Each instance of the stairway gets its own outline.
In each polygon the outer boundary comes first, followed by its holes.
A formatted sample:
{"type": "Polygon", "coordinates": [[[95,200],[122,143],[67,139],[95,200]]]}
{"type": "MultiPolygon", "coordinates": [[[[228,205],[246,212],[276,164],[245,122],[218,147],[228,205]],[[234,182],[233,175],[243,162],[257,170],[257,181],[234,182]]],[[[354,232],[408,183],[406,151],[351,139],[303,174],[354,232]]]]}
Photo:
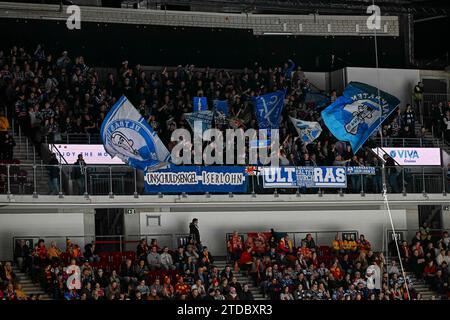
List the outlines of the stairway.
{"type": "Polygon", "coordinates": [[[24,170],[28,172],[27,181],[25,185],[19,191],[19,193],[28,194],[32,194],[34,191],[34,182],[33,164],[37,164],[36,171],[36,190],[38,195],[47,195],[49,192],[49,180],[47,171],[42,160],[37,153],[34,152],[34,146],[30,143],[26,137],[22,136],[20,139],[18,135],[15,135],[14,138],[16,142],[16,145],[14,149],[14,158],[20,160],[20,169],[24,170]]]}
{"type": "Polygon", "coordinates": [[[34,284],[30,278],[27,274],[22,272],[15,266],[13,266],[13,270],[17,277],[18,281],[22,286],[22,290],[25,292],[28,297],[32,294],[36,295],[37,294],[41,295],[41,300],[52,300],[50,296],[43,291],[39,284],[34,284]]]}
{"type": "MultiPolygon", "coordinates": [[[[242,272],[235,273],[233,272],[237,279],[239,283],[243,286],[244,284],[248,284],[249,288],[253,295],[255,300],[267,300],[267,298],[264,298],[262,294],[259,289],[253,285],[253,280],[248,276],[242,272]]],[[[225,259],[217,259],[214,261],[214,265],[218,267],[221,272],[228,264],[225,259]]]]}
{"type": "Polygon", "coordinates": [[[439,294],[431,290],[424,280],[420,280],[416,278],[414,274],[410,272],[406,272],[407,277],[409,277],[412,282],[413,286],[413,287],[416,292],[421,294],[424,300],[432,300],[432,299],[436,300],[440,300],[439,295],[439,294]]]}

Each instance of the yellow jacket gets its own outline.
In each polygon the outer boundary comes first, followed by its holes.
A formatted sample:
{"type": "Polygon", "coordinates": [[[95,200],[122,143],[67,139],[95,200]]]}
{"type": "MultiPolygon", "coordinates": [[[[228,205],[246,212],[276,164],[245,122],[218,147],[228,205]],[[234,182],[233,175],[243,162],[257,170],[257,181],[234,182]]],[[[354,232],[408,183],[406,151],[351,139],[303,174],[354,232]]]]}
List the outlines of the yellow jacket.
{"type": "Polygon", "coordinates": [[[1,116],[0,119],[0,132],[5,132],[9,130],[10,126],[8,119],[4,116],[1,116]]]}
{"type": "Polygon", "coordinates": [[[61,250],[57,248],[51,247],[47,250],[47,254],[49,258],[59,258],[59,257],[61,254],[61,250]]]}

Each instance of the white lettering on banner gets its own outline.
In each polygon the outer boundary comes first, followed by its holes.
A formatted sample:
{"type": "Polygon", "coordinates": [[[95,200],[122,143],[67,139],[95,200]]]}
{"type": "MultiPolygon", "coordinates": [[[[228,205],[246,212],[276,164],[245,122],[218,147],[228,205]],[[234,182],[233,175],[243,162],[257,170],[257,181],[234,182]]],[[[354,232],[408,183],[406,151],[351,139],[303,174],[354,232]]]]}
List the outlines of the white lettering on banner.
{"type": "Polygon", "coordinates": [[[318,184],[318,185],[323,184],[323,185],[336,183],[340,184],[344,184],[346,180],[346,175],[345,168],[334,168],[330,167],[325,169],[325,175],[322,168],[318,167],[317,167],[315,168],[314,169],[314,182],[318,184]]]}
{"type": "Polygon", "coordinates": [[[210,172],[202,171],[202,183],[205,185],[241,185],[245,179],[243,174],[241,173],[222,173],[210,172]]]}
{"type": "Polygon", "coordinates": [[[197,176],[195,172],[184,172],[180,173],[166,172],[148,172],[145,176],[146,183],[153,185],[179,185],[184,184],[193,185],[198,184],[197,176]]]}
{"type": "Polygon", "coordinates": [[[178,173],[168,172],[148,172],[145,176],[146,183],[153,185],[193,185],[198,184],[201,180],[204,185],[242,185],[246,177],[241,173],[224,173],[210,172],[202,171],[202,175],[197,177],[196,172],[182,172],[178,173]]]}

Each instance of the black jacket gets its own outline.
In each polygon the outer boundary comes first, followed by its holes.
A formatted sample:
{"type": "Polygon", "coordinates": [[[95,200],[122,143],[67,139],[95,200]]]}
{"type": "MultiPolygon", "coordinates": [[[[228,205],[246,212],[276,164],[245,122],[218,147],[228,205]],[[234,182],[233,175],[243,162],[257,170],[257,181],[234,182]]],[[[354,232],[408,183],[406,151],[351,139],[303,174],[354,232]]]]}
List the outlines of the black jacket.
{"type": "Polygon", "coordinates": [[[198,243],[201,243],[200,239],[200,235],[198,227],[195,224],[191,222],[189,226],[189,233],[191,238],[198,243]]]}

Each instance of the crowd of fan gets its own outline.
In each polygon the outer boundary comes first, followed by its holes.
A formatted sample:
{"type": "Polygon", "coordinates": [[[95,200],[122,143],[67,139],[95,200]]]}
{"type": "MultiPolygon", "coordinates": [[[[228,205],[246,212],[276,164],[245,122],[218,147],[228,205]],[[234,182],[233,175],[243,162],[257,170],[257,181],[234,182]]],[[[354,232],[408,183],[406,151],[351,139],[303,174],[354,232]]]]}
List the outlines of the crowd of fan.
{"type": "MultiPolygon", "coordinates": [[[[373,252],[370,242],[362,235],[356,240],[351,234],[343,234],[343,239],[337,234],[330,247],[317,246],[312,236],[308,234],[297,249],[287,234],[273,231],[249,235],[245,241],[243,236],[234,231],[227,244],[230,264],[221,271],[214,263],[214,258],[207,248],[197,245],[194,240],[172,252],[166,247],[160,248],[156,239],[149,246],[145,239],[141,240],[135,253],[117,265],[103,265],[94,243],[86,244],[83,253],[79,246],[68,240],[66,244],[66,252],[62,252],[53,241],[47,249],[44,240],[40,240],[33,249],[28,247],[24,241],[18,243],[15,249],[15,260],[20,270],[29,274],[34,283],[39,283],[49,296],[55,299],[78,300],[156,300],[167,299],[206,300],[254,300],[250,285],[256,286],[269,300],[405,300],[409,299],[422,300],[421,294],[416,292],[409,277],[404,278],[398,263],[394,260],[388,266],[382,253],[373,252]],[[68,281],[74,265],[80,275],[80,289],[68,288],[68,281]],[[239,283],[237,274],[248,275],[252,280],[248,283],[239,283]],[[380,276],[381,281],[377,286],[375,276],[380,276]]],[[[400,245],[401,259],[405,268],[413,273],[417,279],[423,279],[440,298],[447,299],[449,288],[450,238],[447,231],[434,238],[425,223],[409,245],[405,240],[400,245]]],[[[0,300],[14,300],[39,299],[39,295],[27,296],[12,269],[11,262],[0,265],[0,300]]]]}
{"type": "MultiPolygon", "coordinates": [[[[362,235],[356,240],[347,234],[343,240],[337,235],[329,248],[316,246],[310,233],[305,237],[298,248],[294,247],[292,241],[287,234],[277,233],[272,232],[269,236],[269,241],[265,241],[267,235],[259,234],[249,236],[245,242],[241,236],[235,232],[231,237],[228,243],[230,258],[253,278],[253,284],[260,287],[262,292],[273,300],[405,300],[409,298],[419,300],[423,299],[420,293],[416,292],[409,277],[404,278],[398,264],[394,260],[387,268],[385,259],[382,253],[374,253],[368,240],[362,235]],[[377,275],[377,269],[382,282],[377,285],[373,278],[377,275]]],[[[410,246],[406,243],[406,247],[415,250],[422,244],[427,247],[426,252],[418,255],[409,253],[408,259],[403,259],[403,265],[409,270],[413,271],[418,279],[424,278],[433,290],[446,299],[449,292],[448,287],[449,274],[448,261],[450,257],[448,244],[449,240],[447,231],[437,242],[439,249],[434,249],[432,242],[422,242],[431,237],[429,230],[425,226],[418,234],[423,240],[417,241],[413,240],[410,246]],[[436,260],[439,267],[430,268],[436,260]]]]}
{"type": "Polygon", "coordinates": [[[409,244],[403,240],[400,246],[400,254],[404,265],[408,266],[411,271],[418,279],[422,279],[428,284],[431,289],[440,295],[450,297],[449,281],[450,273],[450,239],[448,231],[444,231],[441,235],[435,235],[432,231],[427,223],[425,222],[409,244]]]}
{"type": "MultiPolygon", "coordinates": [[[[80,300],[159,300],[163,299],[212,300],[254,300],[247,284],[240,284],[228,265],[224,270],[219,270],[214,264],[214,259],[207,247],[201,247],[192,240],[187,245],[179,247],[175,252],[171,252],[167,247],[160,248],[157,241],[153,240],[149,246],[144,238],[139,244],[135,253],[120,264],[115,266],[109,261],[105,266],[100,263],[101,258],[97,251],[94,243],[87,244],[83,253],[79,247],[68,239],[66,253],[62,252],[53,241],[48,249],[42,239],[31,251],[23,241],[16,248],[15,257],[20,270],[30,273],[32,281],[40,284],[53,299],[80,300]],[[68,287],[71,281],[72,268],[79,268],[80,278],[80,289],[68,287]],[[70,260],[69,264],[65,263],[66,254],[70,260]]],[[[8,298],[5,290],[5,299],[11,299],[17,298],[18,289],[14,290],[14,274],[11,270],[12,277],[5,280],[5,284],[15,293],[8,298]]]]}
{"type": "MultiPolygon", "coordinates": [[[[215,123],[216,127],[223,129],[228,127],[257,128],[257,122],[254,115],[251,97],[281,89],[287,89],[285,105],[280,126],[280,139],[282,146],[280,157],[283,164],[307,165],[331,165],[336,162],[353,161],[357,164],[374,164],[372,158],[360,151],[355,158],[346,143],[337,141],[322,124],[324,130],[319,138],[310,145],[303,144],[289,120],[289,116],[309,121],[321,121],[320,112],[308,98],[308,93],[317,92],[299,66],[295,68],[292,61],[266,69],[256,63],[252,67],[237,71],[230,71],[190,66],[165,68],[157,72],[144,71],[141,65],[131,65],[125,60],[115,74],[111,73],[102,81],[98,73],[87,65],[83,56],[73,57],[65,51],[58,55],[47,51],[39,44],[35,50],[29,52],[24,48],[13,47],[9,50],[0,51],[0,99],[6,106],[10,117],[13,113],[24,133],[38,145],[46,135],[57,139],[63,133],[97,133],[106,114],[121,95],[125,95],[136,107],[169,148],[173,146],[170,140],[171,134],[177,127],[191,130],[183,115],[193,111],[193,96],[206,96],[210,105],[214,99],[229,100],[230,123],[215,123]]],[[[384,137],[415,137],[415,113],[409,104],[402,112],[392,115],[383,127],[384,137]]],[[[334,89],[328,96],[332,103],[338,94],[334,89]]]]}

